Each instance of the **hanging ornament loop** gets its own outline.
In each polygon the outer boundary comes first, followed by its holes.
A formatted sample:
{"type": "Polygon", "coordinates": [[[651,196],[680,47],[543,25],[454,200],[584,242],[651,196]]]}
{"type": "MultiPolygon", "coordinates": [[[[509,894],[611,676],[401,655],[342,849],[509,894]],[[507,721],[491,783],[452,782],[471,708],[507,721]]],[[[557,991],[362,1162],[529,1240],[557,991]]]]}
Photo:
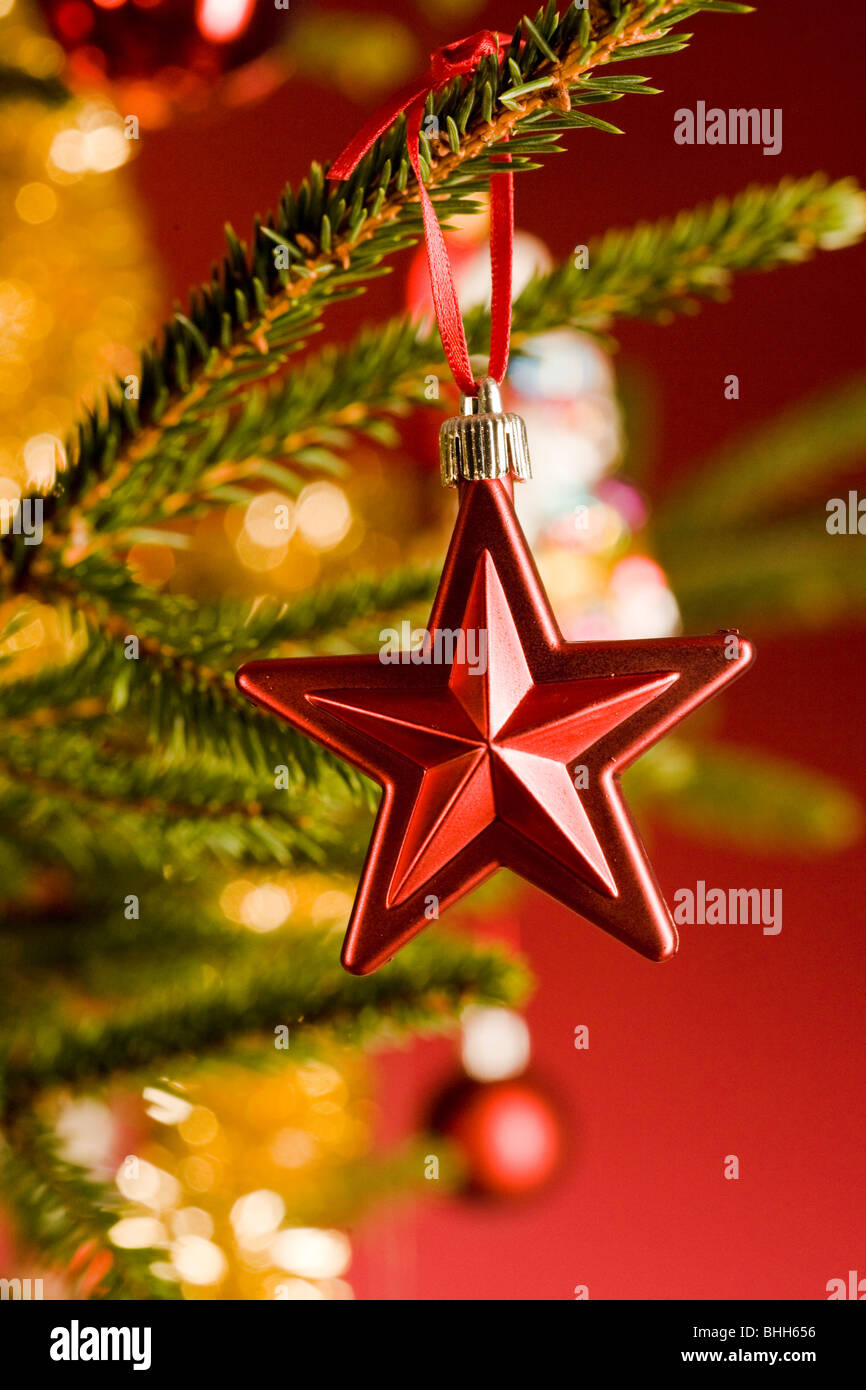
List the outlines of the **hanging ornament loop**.
{"type": "Polygon", "coordinates": [[[531,477],[531,470],[525,424],[519,414],[503,412],[498,384],[489,376],[481,382],[476,396],[461,396],[461,414],[445,421],[440,430],[440,461],[442,484],[455,487],[460,481],[478,481],[510,477],[524,481],[531,477]]]}
{"type": "MultiPolygon", "coordinates": [[[[428,94],[438,92],[455,78],[471,75],[486,56],[495,55],[500,59],[512,36],[484,29],[467,38],[450,43],[432,53],[429,73],[424,85],[388,103],[377,112],[340,155],[328,173],[329,180],[347,179],[373,144],[402,112],[406,114],[408,157],[418,184],[431,286],[437,322],[445,354],[455,382],[465,397],[476,396],[480,385],[474,380],[450,259],[432,199],[425,186],[420,163],[420,134],[428,94]]],[[[510,339],[513,244],[513,174],[509,168],[511,155],[504,154],[493,157],[506,166],[503,174],[491,180],[490,242],[491,260],[491,336],[489,378],[500,384],[507,369],[510,339]]]]}

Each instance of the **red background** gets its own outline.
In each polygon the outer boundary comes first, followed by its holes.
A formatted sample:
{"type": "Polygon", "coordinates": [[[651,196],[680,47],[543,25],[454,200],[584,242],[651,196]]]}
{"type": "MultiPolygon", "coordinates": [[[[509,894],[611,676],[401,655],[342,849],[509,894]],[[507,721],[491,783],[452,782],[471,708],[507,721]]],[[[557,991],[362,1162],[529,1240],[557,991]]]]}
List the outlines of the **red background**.
{"type": "MultiPolygon", "coordinates": [[[[683,884],[783,888],[782,935],[765,938],[756,927],[685,927],[679,957],[654,967],[546,900],[532,899],[520,935],[540,984],[529,1009],[536,1070],[558,1091],[573,1145],[567,1172],[549,1193],[523,1206],[479,1208],[449,1199],[374,1218],[359,1235],[353,1277],[359,1297],[569,1299],[576,1284],[588,1284],[591,1298],[824,1298],[827,1279],[866,1269],[862,1109],[863,849],[819,858],[751,857],[667,833],[650,837],[655,866],[668,899],[683,884]],[[740,1181],[722,1179],[724,1156],[740,1157],[740,1181]],[[589,1025],[590,1050],[574,1051],[574,1027],[589,1025]]],[[[812,0],[767,0],[750,17],[700,16],[687,25],[696,35],[687,53],[637,64],[665,94],[621,101],[612,113],[626,138],[581,133],[542,170],[518,179],[518,222],[561,255],[609,227],[655,217],[746,185],[824,169],[833,176],[862,172],[864,9],[854,0],[818,14],[812,0]],[[697,103],[783,108],[783,149],[774,159],[757,147],[684,147],[673,144],[673,112],[697,103]]],[[[651,447],[662,491],[700,453],[859,366],[864,250],[858,247],[797,268],[739,279],[731,302],[669,327],[620,325],[621,359],[649,375],[658,410],[651,447]],[[731,371],[740,378],[740,401],[725,401],[721,381],[731,371]]],[[[264,104],[147,134],[136,169],[172,295],[183,296],[219,253],[226,218],[242,231],[314,157],[334,156],[367,114],[348,99],[297,78],[264,104]]],[[[725,700],[722,729],[732,740],[798,758],[856,785],[866,768],[861,692],[866,636],[851,628],[762,639],[756,666],[725,700]]],[[[392,1139],[415,1125],[433,1089],[454,1071],[452,1045],[436,1042],[381,1061],[384,1131],[392,1139]]],[[[330,329],[345,335],[359,318],[380,319],[402,308],[403,273],[375,283],[363,301],[335,312],[330,329]]],[[[512,26],[523,10],[503,0],[454,30],[512,26]]],[[[428,48],[441,39],[418,9],[410,18],[428,48]]],[[[351,8],[386,10],[387,0],[351,8]]]]}

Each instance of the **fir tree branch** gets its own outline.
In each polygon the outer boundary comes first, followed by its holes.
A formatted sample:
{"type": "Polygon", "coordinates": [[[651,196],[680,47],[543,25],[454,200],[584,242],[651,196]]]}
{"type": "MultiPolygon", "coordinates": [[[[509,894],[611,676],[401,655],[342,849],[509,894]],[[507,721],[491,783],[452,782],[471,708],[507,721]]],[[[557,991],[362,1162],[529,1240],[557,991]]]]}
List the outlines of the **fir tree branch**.
{"type": "Polygon", "coordinates": [[[826,528],[827,515],[822,502],[807,513],[759,526],[703,529],[689,536],[684,530],[659,536],[658,553],[677,598],[686,630],[713,630],[728,625],[733,612],[744,628],[771,621],[774,629],[790,624],[826,625],[834,620],[861,612],[866,592],[866,567],[863,563],[862,538],[856,534],[828,535],[826,528]]]}
{"type": "Polygon", "coordinates": [[[782,849],[816,853],[836,852],[854,842],[862,830],[863,814],[858,802],[843,785],[821,774],[754,749],[742,750],[670,737],[652,749],[627,771],[624,778],[631,806],[648,808],[688,834],[747,847],[750,852],[767,853],[782,849]]]}
{"type": "MultiPolygon", "coordinates": [[[[85,591],[93,585],[93,567],[81,567],[86,558],[129,542],[128,526],[158,526],[210,506],[245,500],[263,480],[293,495],[312,473],[341,471],[343,454],[359,432],[374,432],[385,443],[383,416],[423,401],[425,378],[442,370],[442,349],[435,328],[422,333],[413,321],[400,317],[362,332],[350,347],[324,349],[264,394],[252,391],[231,410],[183,433],[185,454],[197,459],[198,473],[185,490],[169,489],[156,453],[143,457],[137,469],[105,499],[92,518],[98,529],[84,545],[70,546],[64,531],[45,535],[45,557],[52,570],[63,563],[65,583],[85,591]]],[[[720,198],[670,219],[609,232],[589,245],[587,269],[568,261],[533,279],[513,306],[513,344],[516,352],[534,335],[565,324],[585,331],[606,333],[622,318],[645,318],[668,323],[677,313],[695,313],[701,300],[725,299],[735,274],[804,262],[819,252],[854,245],[866,227],[866,197],[852,179],[829,182],[820,173],[801,180],[783,179],[777,186],[751,187],[731,200],[720,198]]],[[[482,351],[489,334],[489,314],[478,310],[468,316],[467,329],[471,350],[482,351]]]]}
{"type": "MultiPolygon", "coordinates": [[[[119,385],[83,421],[69,450],[70,465],[59,477],[48,508],[53,529],[76,530],[92,516],[143,457],[156,448],[173,490],[184,490],[200,462],[172,445],[173,432],[182,431],[188,420],[209,418],[227,407],[240,392],[277,371],[316,326],[323,309],[386,269],[382,261],[418,238],[421,226],[417,192],[410,179],[405,144],[405,122],[402,117],[365,157],[350,179],[338,186],[326,185],[322,168],[315,164],[296,194],[287,188],[276,214],[257,222],[250,252],[229,233],[229,253],[208,284],[192,295],[187,314],[179,312],[141,359],[139,399],[129,400],[119,385]]],[[[560,18],[552,1],[530,26],[518,25],[503,64],[486,58],[472,78],[454,82],[427,103],[444,132],[435,144],[422,137],[422,163],[429,188],[440,193],[439,210],[444,219],[467,208],[491,174],[502,171],[494,157],[507,146],[516,173],[534,166],[530,156],[554,151],[564,112],[581,100],[580,85],[595,74],[590,100],[637,88],[603,72],[613,60],[663,56],[685,46],[689,35],[671,35],[672,25],[714,3],[684,7],[671,0],[594,0],[591,12],[570,6],[560,18]],[[554,119],[550,130],[543,125],[546,112],[554,119]]],[[[13,542],[7,548],[15,574],[38,563],[30,548],[13,542]]]]}
{"type": "Polygon", "coordinates": [[[579,269],[569,262],[529,283],[515,306],[519,333],[533,334],[567,323],[586,330],[606,330],[616,319],[638,317],[668,322],[676,312],[695,312],[698,300],[725,298],[734,274],[805,262],[819,250],[834,250],[857,243],[866,229],[866,196],[851,178],[829,183],[823,174],[797,180],[785,178],[778,185],[749,187],[732,199],[721,198],[655,223],[640,224],[629,230],[607,232],[590,251],[588,269],[579,269]]]}
{"type": "Polygon", "coordinates": [[[249,933],[203,904],[200,880],[175,877],[167,893],[165,874],[131,873],[121,885],[112,877],[69,878],[64,884],[62,901],[48,908],[20,901],[7,901],[0,924],[3,965],[29,975],[46,972],[89,982],[85,974],[93,965],[93,958],[101,953],[109,960],[121,958],[133,960],[145,955],[149,963],[170,963],[183,952],[228,953],[235,942],[249,940],[249,933]],[[124,911],[124,897],[133,893],[140,903],[140,916],[129,918],[124,911]]]}
{"type": "Polygon", "coordinates": [[[288,603],[272,599],[197,604],[182,596],[165,594],[136,585],[125,570],[94,557],[88,562],[94,599],[76,602],[74,612],[87,631],[88,648],[72,661],[44,668],[34,677],[0,684],[0,706],[7,738],[58,722],[62,708],[76,724],[75,709],[87,712],[99,738],[105,735],[97,720],[108,714],[140,715],[146,720],[151,743],[164,748],[170,760],[205,755],[243,767],[257,780],[250,799],[260,801],[277,768],[286,767],[294,783],[305,780],[318,784],[334,776],[356,795],[369,785],[350,768],[301,736],[252,709],[235,688],[234,671],[244,658],[286,651],[286,644],[319,641],[338,631],[345,641],[351,623],[384,621],[396,612],[405,617],[414,603],[435,593],[437,575],[427,567],[410,566],[379,577],[358,576],[288,603]],[[126,659],[124,642],[130,634],[139,638],[139,659],[126,659]],[[171,645],[161,634],[172,631],[171,645]]]}
{"type": "Polygon", "coordinates": [[[61,107],[70,99],[70,91],[59,78],[50,76],[39,76],[23,68],[0,62],[0,102],[25,101],[32,101],[48,107],[61,107]]]}
{"type": "Polygon", "coordinates": [[[866,457],[866,374],[861,374],[788,409],[784,414],[743,438],[724,445],[717,454],[690,472],[689,482],[662,505],[653,518],[656,535],[674,544],[677,533],[693,534],[697,530],[733,527],[759,519],[785,503],[802,499],[866,457]]]}
{"type": "Polygon", "coordinates": [[[68,1267],[83,1250],[91,1270],[99,1263],[100,1275],[96,1287],[87,1291],[103,1298],[174,1299],[180,1297],[177,1286],[155,1276],[149,1266],[162,1255],[158,1250],[120,1249],[109,1245],[108,1232],[120,1216],[121,1199],[115,1188],[95,1182],[81,1167],[60,1157],[54,1136],[35,1116],[18,1116],[0,1141],[0,1179],[6,1208],[15,1222],[20,1243],[42,1256],[54,1269],[68,1267]]]}
{"type": "MultiPolygon", "coordinates": [[[[274,653],[290,644],[309,650],[335,634],[344,635],[351,624],[382,622],[432,596],[439,576],[433,566],[413,564],[380,574],[358,574],[287,601],[268,595],[251,601],[232,598],[200,601],[140,585],[131,580],[126,568],[93,556],[80,566],[87,572],[82,588],[92,599],[83,603],[72,584],[62,580],[53,597],[66,596],[93,631],[118,644],[131,634],[139,637],[139,649],[166,668],[173,666],[212,684],[221,680],[231,687],[234,667],[245,657],[274,653]],[[163,634],[172,632],[172,644],[166,644],[163,634]]],[[[49,601],[48,589],[35,593],[49,601]]]]}
{"type": "Polygon", "coordinates": [[[263,972],[258,961],[229,970],[224,977],[201,979],[180,989],[143,992],[133,1005],[108,1018],[75,1020],[45,1017],[38,1032],[4,1040],[0,1092],[3,1111],[15,1115],[40,1091],[63,1084],[93,1084],[122,1073],[151,1075],[170,1067],[174,1071],[219,1055],[257,1057],[261,1063],[295,1060],[326,1038],[355,1047],[453,1026],[456,1015],[469,1003],[515,1005],[524,998],[529,984],[523,966],[500,947],[471,943],[437,928],[403,950],[385,969],[365,978],[349,976],[339,965],[331,932],[294,937],[282,960],[263,972]],[[288,1054],[274,1048],[275,1028],[289,1026],[291,1043],[288,1054]]]}
{"type": "Polygon", "coordinates": [[[158,872],[167,862],[186,872],[200,867],[203,857],[225,863],[252,862],[356,868],[362,857],[365,825],[347,798],[342,781],[320,779],[314,803],[274,786],[274,780],[241,775],[235,767],[200,763],[175,763],[155,754],[142,758],[104,744],[104,729],[95,740],[76,731],[49,728],[5,740],[0,758],[0,831],[3,839],[24,849],[32,845],[41,861],[60,863],[85,876],[111,865],[128,870],[132,866],[158,872]]]}

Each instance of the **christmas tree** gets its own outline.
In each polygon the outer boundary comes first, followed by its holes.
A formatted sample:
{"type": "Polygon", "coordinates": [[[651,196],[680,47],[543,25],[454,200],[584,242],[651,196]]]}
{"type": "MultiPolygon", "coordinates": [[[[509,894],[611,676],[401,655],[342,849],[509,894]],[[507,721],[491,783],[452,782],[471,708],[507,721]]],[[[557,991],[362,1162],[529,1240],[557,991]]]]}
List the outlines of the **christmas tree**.
{"type": "MultiPolygon", "coordinates": [[[[9,174],[19,216],[0,242],[0,311],[21,329],[6,369],[25,383],[3,422],[4,496],[0,790],[3,1197],[20,1249],[32,1250],[60,1293],[102,1297],[346,1297],[344,1228],[381,1197],[423,1189],[429,1138],[384,1156],[371,1154],[365,1052],[456,1025],[472,1007],[518,1008],[530,989],[529,965],[513,950],[469,929],[517,890],[496,880],[369,978],[342,972],[338,953],[379,792],[346,764],[252,708],[235,688],[234,671],[253,657],[375,651],[381,630],[422,622],[438,582],[445,510],[421,473],[394,499],[387,457],[408,417],[454,410],[455,396],[428,387],[446,379],[438,332],[412,314],[375,324],[346,344],[310,345],[332,308],[373,284],[424,231],[402,116],[395,120],[344,182],[329,181],[320,162],[241,240],[229,229],[226,257],[139,354],[133,352],[156,295],[130,220],[108,249],[87,250],[87,227],[122,200],[126,139],[118,111],[71,96],[49,63],[33,63],[33,24],[18,17],[2,78],[0,138],[17,157],[9,174]],[[88,258],[94,303],[110,274],[137,314],[86,323],[89,358],[50,355],[37,311],[88,258]],[[70,265],[56,265],[31,244],[60,201],[70,265]],[[223,575],[239,554],[248,566],[227,590],[223,575]],[[16,133],[38,121],[38,151],[16,133]],[[76,421],[67,429],[61,396],[76,400],[76,421]],[[96,1154],[87,1147],[100,1125],[108,1137],[96,1154]],[[267,588],[277,565],[291,578],[267,588]]],[[[866,383],[860,378],[804,405],[706,463],[656,514],[651,541],[689,632],[764,616],[821,620],[862,597],[862,571],[849,536],[827,558],[796,505],[855,458],[866,436],[866,383]]],[[[476,213],[506,154],[520,186],[573,135],[600,140],[619,129],[596,108],[656,91],[626,63],[650,66],[685,47],[684,20],[750,9],[742,4],[595,0],[522,18],[503,50],[429,95],[420,137],[420,168],[443,225],[476,213]]],[[[512,354],[527,363],[540,336],[568,328],[609,346],[623,318],[670,322],[727,293],[735,275],[793,264],[855,243],[866,225],[866,201],[854,182],[814,176],[746,190],[666,221],[609,232],[571,259],[535,273],[513,303],[512,354]]],[[[853,835],[858,813],[843,789],[802,767],[747,757],[689,729],[665,741],[628,774],[631,804],[709,832],[736,832],[763,843],[833,847],[853,835]]],[[[481,354],[489,337],[490,311],[479,305],[466,316],[470,351],[481,354]]]]}

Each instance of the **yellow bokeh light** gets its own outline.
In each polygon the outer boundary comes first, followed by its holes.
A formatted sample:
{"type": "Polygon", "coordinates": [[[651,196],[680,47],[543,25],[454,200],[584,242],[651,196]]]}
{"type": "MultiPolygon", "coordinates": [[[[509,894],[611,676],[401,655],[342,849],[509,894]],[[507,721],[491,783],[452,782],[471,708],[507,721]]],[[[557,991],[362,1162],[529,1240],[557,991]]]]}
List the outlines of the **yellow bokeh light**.
{"type": "Polygon", "coordinates": [[[119,167],[128,160],[130,153],[130,143],[116,125],[108,124],[87,133],[86,144],[88,167],[95,172],[103,173],[119,167]]]}
{"type": "Polygon", "coordinates": [[[19,190],[15,200],[15,209],[22,221],[32,225],[36,225],[49,221],[54,215],[57,209],[57,195],[49,185],[39,182],[32,182],[23,185],[19,190]]]}
{"type": "Polygon", "coordinates": [[[129,1217],[116,1222],[108,1232],[109,1238],[116,1247],[124,1249],[149,1248],[156,1247],[166,1241],[167,1233],[163,1223],[152,1217],[129,1217]]]}
{"type": "Polygon", "coordinates": [[[288,551],[288,541],[284,537],[278,544],[265,546],[253,541],[244,528],[236,539],[236,549],[239,559],[246,568],[259,571],[274,569],[282,563],[288,551]]]}
{"type": "Polygon", "coordinates": [[[66,456],[62,440],[49,433],[40,433],[29,438],[25,443],[22,450],[28,485],[35,490],[46,492],[52,488],[56,480],[57,473],[65,468],[66,456]]]}
{"type": "Polygon", "coordinates": [[[219,1123],[213,1111],[204,1106],[195,1106],[190,1113],[178,1126],[178,1131],[186,1143],[197,1146],[209,1143],[217,1135],[219,1128],[219,1123]]]}
{"type": "Polygon", "coordinates": [[[325,1301],[325,1293],[313,1283],[299,1278],[293,1278],[278,1282],[274,1288],[274,1298],[283,1301],[325,1301]]]}
{"type": "Polygon", "coordinates": [[[279,1167],[293,1169],[305,1167],[315,1161],[319,1147],[315,1138],[306,1130],[287,1127],[277,1133],[271,1146],[271,1153],[274,1161],[279,1167]]]}
{"type": "Polygon", "coordinates": [[[312,919],[317,925],[332,922],[347,922],[353,900],[350,894],[341,890],[332,889],[325,892],[316,897],[312,907],[312,919]]]}
{"type": "Polygon", "coordinates": [[[116,1176],[117,1186],[122,1195],[155,1211],[159,1211],[176,1205],[180,1194],[180,1184],[172,1175],[149,1162],[131,1155],[121,1166],[116,1176]]]}
{"type": "Polygon", "coordinates": [[[21,496],[21,488],[19,484],[15,479],[6,476],[0,478],[0,500],[11,502],[17,502],[21,496]]]}
{"type": "Polygon", "coordinates": [[[277,929],[288,919],[294,905],[293,897],[286,888],[274,883],[265,883],[255,887],[244,896],[239,909],[239,920],[251,930],[264,933],[277,929]]]}
{"type": "Polygon", "coordinates": [[[214,1231],[214,1223],[212,1215],[202,1208],[189,1206],[179,1209],[171,1214],[171,1230],[175,1237],[194,1235],[205,1238],[210,1238],[214,1231]]]}
{"type": "Polygon", "coordinates": [[[256,1242],[265,1237],[270,1238],[280,1225],[285,1215],[285,1202],[279,1194],[271,1190],[261,1189],[244,1195],[235,1202],[230,1213],[230,1219],[238,1244],[245,1245],[256,1242]]]}
{"type": "Polygon", "coordinates": [[[36,76],[45,77],[55,76],[62,71],[65,61],[65,56],[60,44],[42,33],[27,35],[17,48],[17,62],[36,76]]]}
{"type": "Polygon", "coordinates": [[[297,506],[297,520],[298,528],[309,546],[321,551],[333,548],[347,535],[352,523],[352,511],[346,494],[333,483],[323,481],[311,484],[301,492],[297,506]]]}
{"type": "Polygon", "coordinates": [[[219,901],[221,910],[230,921],[241,922],[240,912],[245,896],[256,886],[252,881],[244,879],[230,881],[222,890],[219,901]]]}
{"type": "Polygon", "coordinates": [[[220,1165],[208,1159],[196,1156],[191,1156],[180,1164],[180,1175],[187,1186],[196,1192],[209,1192],[217,1185],[221,1171],[220,1165]]]}
{"type": "Polygon", "coordinates": [[[157,586],[165,583],[171,578],[175,568],[175,556],[171,547],[141,543],[135,543],[128,552],[126,559],[130,572],[137,582],[151,586],[157,586]]]}
{"type": "Polygon", "coordinates": [[[348,1238],[341,1231],[299,1227],[283,1230],[276,1235],[270,1249],[271,1258],[276,1265],[295,1275],[311,1279],[340,1277],[347,1269],[351,1260],[351,1248],[348,1238]]]}
{"type": "Polygon", "coordinates": [[[50,163],[55,169],[71,175],[80,175],[88,168],[87,159],[86,138],[84,132],[74,128],[68,128],[58,132],[51,144],[49,156],[50,163]]]}
{"type": "Polygon", "coordinates": [[[142,1093],[143,1100],[149,1103],[146,1112],[151,1118],[161,1123],[172,1125],[178,1124],[188,1117],[193,1108],[190,1102],[181,1097],[155,1087],[145,1087],[142,1093]]]}
{"type": "Polygon", "coordinates": [[[180,1236],[172,1245],[170,1253],[174,1265],[182,1280],[191,1284],[205,1286],[217,1283],[225,1276],[228,1266],[225,1255],[220,1247],[203,1237],[195,1235],[180,1236]]]}
{"type": "Polygon", "coordinates": [[[275,491],[258,494],[249,504],[245,512],[244,529],[249,539],[258,546],[268,549],[284,549],[295,528],[295,504],[285,495],[275,491]]]}

